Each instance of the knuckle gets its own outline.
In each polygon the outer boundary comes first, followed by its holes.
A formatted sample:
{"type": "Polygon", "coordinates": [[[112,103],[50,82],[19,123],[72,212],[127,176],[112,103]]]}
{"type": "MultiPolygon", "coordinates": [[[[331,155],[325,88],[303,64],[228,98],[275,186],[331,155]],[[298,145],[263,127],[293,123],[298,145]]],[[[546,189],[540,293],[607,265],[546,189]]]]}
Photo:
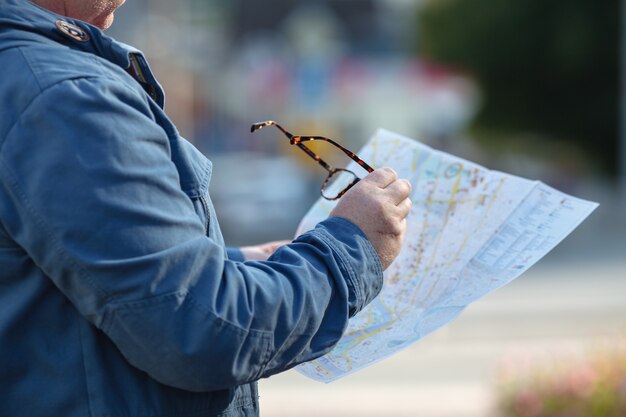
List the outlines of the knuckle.
{"type": "Polygon", "coordinates": [[[409,195],[410,194],[412,190],[412,186],[411,182],[406,179],[400,179],[399,181],[401,182],[403,189],[403,191],[405,195],[409,195]]]}
{"type": "Polygon", "coordinates": [[[340,201],[344,199],[358,199],[362,198],[370,193],[370,189],[371,185],[366,181],[359,181],[346,192],[344,196],[340,201]]]}
{"type": "Polygon", "coordinates": [[[380,198],[375,200],[375,207],[376,211],[381,218],[385,221],[387,221],[387,220],[390,215],[389,211],[386,209],[386,205],[384,201],[384,200],[380,199],[380,198]]]}
{"type": "Polygon", "coordinates": [[[404,200],[403,205],[404,212],[406,213],[405,216],[406,217],[410,211],[412,207],[412,201],[408,198],[404,200]]]}
{"type": "Polygon", "coordinates": [[[402,232],[398,226],[398,225],[394,223],[394,224],[391,225],[388,232],[393,242],[394,241],[395,242],[401,234],[402,232]]]}
{"type": "Polygon", "coordinates": [[[389,167],[385,167],[383,168],[387,174],[395,180],[399,177],[398,176],[396,172],[393,168],[389,167]]]}
{"type": "Polygon", "coordinates": [[[403,233],[404,229],[401,222],[396,221],[392,223],[390,227],[390,231],[396,241],[403,233]]]}
{"type": "Polygon", "coordinates": [[[380,169],[377,169],[370,173],[365,177],[365,180],[375,180],[380,177],[383,177],[384,175],[384,174],[381,167],[380,169]]]}
{"type": "Polygon", "coordinates": [[[383,167],[377,170],[380,174],[381,175],[386,178],[393,178],[394,180],[397,179],[397,174],[393,168],[387,167],[383,167]]]}
{"type": "Polygon", "coordinates": [[[390,231],[394,233],[396,232],[398,223],[400,219],[396,212],[395,214],[390,210],[389,210],[385,212],[384,217],[385,225],[390,231]]]}
{"type": "Polygon", "coordinates": [[[384,205],[380,200],[376,200],[374,204],[373,205],[373,211],[372,209],[373,214],[377,220],[378,223],[381,224],[385,225],[388,223],[389,219],[389,214],[387,210],[386,211],[384,205]]]}

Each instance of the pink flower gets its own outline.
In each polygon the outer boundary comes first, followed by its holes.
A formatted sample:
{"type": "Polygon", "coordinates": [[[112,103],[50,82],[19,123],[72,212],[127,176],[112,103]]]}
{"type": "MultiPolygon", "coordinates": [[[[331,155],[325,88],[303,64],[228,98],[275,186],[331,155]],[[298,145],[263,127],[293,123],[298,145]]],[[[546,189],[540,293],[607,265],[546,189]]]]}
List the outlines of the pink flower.
{"type": "Polygon", "coordinates": [[[589,398],[592,394],[599,378],[596,370],[587,364],[579,368],[572,371],[567,377],[565,381],[568,393],[573,396],[585,398],[589,398]]]}
{"type": "Polygon", "coordinates": [[[543,403],[540,397],[536,393],[529,390],[525,390],[520,392],[513,402],[513,406],[514,410],[519,417],[539,417],[543,409],[543,403]]]}

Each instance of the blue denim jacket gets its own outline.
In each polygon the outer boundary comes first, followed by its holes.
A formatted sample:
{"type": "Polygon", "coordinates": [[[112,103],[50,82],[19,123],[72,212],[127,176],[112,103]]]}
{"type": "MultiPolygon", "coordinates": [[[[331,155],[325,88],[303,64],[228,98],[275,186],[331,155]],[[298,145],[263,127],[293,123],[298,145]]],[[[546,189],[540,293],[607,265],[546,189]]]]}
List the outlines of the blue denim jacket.
{"type": "Polygon", "coordinates": [[[209,194],[211,163],[179,135],[163,110],[163,94],[140,52],[115,41],[85,23],[60,17],[26,0],[3,0],[0,9],[0,399],[1,415],[39,417],[258,416],[257,381],[324,354],[338,342],[349,317],[362,309],[381,290],[382,274],[378,257],[362,232],[347,220],[332,217],[281,249],[265,262],[239,262],[228,258],[209,194]],[[59,20],[76,25],[86,37],[74,39],[57,25],[59,20]],[[128,73],[132,58],[143,84],[128,73]]]}

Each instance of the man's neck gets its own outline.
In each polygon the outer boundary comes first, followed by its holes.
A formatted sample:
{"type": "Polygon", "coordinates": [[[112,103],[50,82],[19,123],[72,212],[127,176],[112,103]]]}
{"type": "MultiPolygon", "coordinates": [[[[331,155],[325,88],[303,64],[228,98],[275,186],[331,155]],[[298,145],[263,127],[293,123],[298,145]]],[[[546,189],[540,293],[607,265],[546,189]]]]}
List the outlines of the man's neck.
{"type": "Polygon", "coordinates": [[[55,13],[60,15],[67,16],[67,12],[65,2],[62,0],[31,0],[36,4],[55,13]]]}

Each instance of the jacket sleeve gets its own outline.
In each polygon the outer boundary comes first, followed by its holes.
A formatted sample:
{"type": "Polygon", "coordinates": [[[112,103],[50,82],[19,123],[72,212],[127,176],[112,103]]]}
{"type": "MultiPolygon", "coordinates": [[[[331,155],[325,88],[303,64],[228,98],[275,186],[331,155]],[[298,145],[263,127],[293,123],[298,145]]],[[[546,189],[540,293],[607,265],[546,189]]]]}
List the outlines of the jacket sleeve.
{"type": "Polygon", "coordinates": [[[360,310],[378,294],[382,285],[382,273],[378,257],[363,233],[347,220],[331,217],[277,252],[266,262],[237,262],[226,259],[223,247],[205,235],[204,225],[196,214],[191,201],[180,189],[178,173],[170,158],[170,142],[164,130],[155,122],[148,100],[132,90],[104,78],[68,80],[44,90],[29,106],[0,145],[0,169],[3,222],[13,238],[75,306],[81,314],[110,337],[128,361],[162,383],[194,392],[228,388],[274,374],[327,353],[342,335],[349,317],[360,310]]]}
{"type": "Polygon", "coordinates": [[[245,257],[242,252],[240,248],[236,247],[226,247],[228,259],[235,261],[243,262],[245,261],[245,257]]]}

